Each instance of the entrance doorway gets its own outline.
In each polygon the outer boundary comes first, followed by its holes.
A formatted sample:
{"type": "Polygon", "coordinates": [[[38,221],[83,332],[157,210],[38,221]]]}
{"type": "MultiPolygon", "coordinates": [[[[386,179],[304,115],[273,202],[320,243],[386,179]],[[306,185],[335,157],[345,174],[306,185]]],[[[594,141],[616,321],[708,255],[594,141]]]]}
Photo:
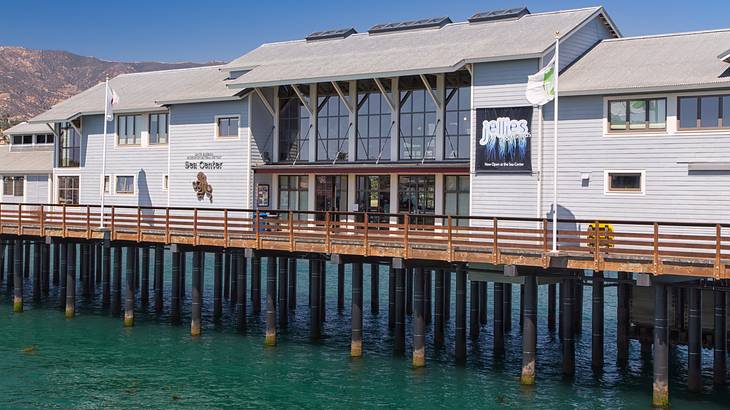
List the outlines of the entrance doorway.
{"type": "MultiPolygon", "coordinates": [[[[315,177],[315,209],[318,211],[343,212],[347,211],[347,185],[348,178],[344,175],[319,175],[315,177]]],[[[317,213],[317,220],[324,220],[326,215],[317,213]]],[[[344,217],[339,215],[338,219],[344,217]]]]}

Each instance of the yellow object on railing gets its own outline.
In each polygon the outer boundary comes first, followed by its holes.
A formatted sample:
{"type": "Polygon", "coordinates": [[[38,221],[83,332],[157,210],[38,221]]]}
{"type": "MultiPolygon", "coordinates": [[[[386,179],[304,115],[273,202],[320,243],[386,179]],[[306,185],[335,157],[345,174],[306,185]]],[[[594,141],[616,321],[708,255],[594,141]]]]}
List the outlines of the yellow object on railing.
{"type": "MultiPolygon", "coordinates": [[[[614,237],[613,232],[614,230],[612,224],[605,224],[598,222],[598,239],[601,246],[608,247],[614,247],[613,243],[614,237]]],[[[588,225],[588,236],[589,246],[595,246],[596,238],[595,233],[596,227],[596,223],[592,223],[588,225]]]]}

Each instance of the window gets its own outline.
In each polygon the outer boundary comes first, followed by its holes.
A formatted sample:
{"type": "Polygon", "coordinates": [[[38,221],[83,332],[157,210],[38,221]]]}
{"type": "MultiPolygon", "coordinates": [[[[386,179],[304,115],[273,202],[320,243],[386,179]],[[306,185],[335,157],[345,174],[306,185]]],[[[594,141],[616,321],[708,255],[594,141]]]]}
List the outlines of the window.
{"type": "MultiPolygon", "coordinates": [[[[347,207],[348,203],[347,198],[348,177],[337,175],[317,175],[315,178],[315,210],[320,211],[347,212],[347,207]]],[[[324,215],[317,214],[318,219],[324,219],[324,215]]],[[[338,219],[341,217],[333,215],[331,219],[338,219]]]]}
{"type": "Polygon", "coordinates": [[[400,125],[400,151],[399,156],[401,160],[409,160],[434,159],[434,147],[436,128],[437,124],[436,117],[436,107],[430,96],[425,89],[416,89],[401,92],[400,125]]]}
{"type": "Polygon", "coordinates": [[[59,176],[58,179],[58,200],[59,204],[63,204],[74,205],[79,203],[79,176],[59,176]]]}
{"type": "Polygon", "coordinates": [[[163,191],[167,191],[169,188],[169,176],[167,175],[163,175],[162,182],[162,187],[163,191]]]}
{"type": "Polygon", "coordinates": [[[609,131],[653,131],[666,129],[666,99],[662,98],[655,99],[638,99],[609,101],[609,131]]]}
{"type": "Polygon", "coordinates": [[[216,137],[219,138],[234,138],[234,139],[239,137],[239,118],[236,116],[227,116],[223,117],[217,117],[216,122],[216,137]]]}
{"type": "Polygon", "coordinates": [[[80,153],[81,137],[69,123],[65,123],[61,126],[60,133],[59,156],[59,167],[65,168],[68,167],[80,167],[80,153]]]}
{"type": "Polygon", "coordinates": [[[707,129],[730,128],[730,96],[725,96],[718,95],[714,96],[678,97],[678,124],[679,129],[707,129]]]}
{"type": "Polygon", "coordinates": [[[36,135],[36,144],[53,144],[54,138],[53,134],[38,134],[40,135],[36,135]]]}
{"type": "Polygon", "coordinates": [[[291,87],[289,86],[279,88],[280,113],[279,118],[279,147],[278,160],[287,162],[302,161],[307,161],[309,157],[308,151],[309,137],[311,131],[311,127],[309,111],[302,103],[291,87]]]}
{"type": "MultiPolygon", "coordinates": [[[[398,182],[399,200],[399,212],[413,214],[433,215],[435,212],[435,175],[401,175],[398,182]]],[[[426,224],[430,225],[434,223],[433,217],[412,217],[410,222],[416,224],[426,224]]]]}
{"type": "MultiPolygon", "coordinates": [[[[446,175],[444,178],[444,209],[446,215],[459,216],[469,216],[469,207],[470,181],[468,175],[446,175]]],[[[453,222],[456,225],[468,225],[468,219],[459,219],[453,222]]]]}
{"type": "Polygon", "coordinates": [[[134,194],[134,176],[116,176],[116,181],[115,188],[116,194],[134,194]]]}
{"type": "Polygon", "coordinates": [[[9,196],[20,197],[24,196],[24,177],[20,176],[14,177],[3,177],[3,195],[9,196]]]}
{"type": "Polygon", "coordinates": [[[445,140],[444,159],[468,159],[470,150],[471,114],[471,89],[469,85],[463,87],[447,89],[446,93],[445,134],[444,136],[445,140]]]}
{"type": "MultiPolygon", "coordinates": [[[[281,210],[295,210],[304,211],[308,210],[308,176],[289,176],[283,175],[279,177],[279,204],[278,208],[281,210]]],[[[295,218],[300,219],[307,219],[305,214],[295,214],[295,218]]]]}
{"type": "Polygon", "coordinates": [[[160,114],[150,114],[149,119],[149,145],[168,144],[168,113],[162,113],[160,114]]]}
{"type": "Polygon", "coordinates": [[[644,171],[606,171],[606,188],[605,193],[644,193],[644,171]]]}
{"type": "Polygon", "coordinates": [[[356,202],[358,206],[358,212],[368,212],[369,223],[381,223],[386,224],[390,221],[388,216],[376,214],[385,214],[390,213],[390,176],[386,175],[378,175],[374,176],[356,176],[356,202]]]}
{"type": "Polygon", "coordinates": [[[13,145],[29,145],[33,144],[33,135],[14,135],[11,141],[13,145]]]}
{"type": "Polygon", "coordinates": [[[319,161],[327,161],[346,160],[348,147],[349,121],[349,112],[345,103],[337,94],[333,96],[323,96],[318,98],[317,139],[317,148],[316,159],[319,161]]]}
{"type": "Polygon", "coordinates": [[[390,153],[391,135],[393,131],[394,122],[392,120],[391,110],[385,97],[378,91],[359,93],[358,100],[357,145],[356,158],[359,160],[390,160],[390,153]]]}
{"type": "Polygon", "coordinates": [[[110,192],[110,177],[109,175],[105,175],[103,179],[102,192],[106,194],[109,194],[110,192]]]}
{"type": "Polygon", "coordinates": [[[117,131],[118,145],[137,145],[141,144],[142,116],[140,115],[119,115],[117,118],[117,131]]]}

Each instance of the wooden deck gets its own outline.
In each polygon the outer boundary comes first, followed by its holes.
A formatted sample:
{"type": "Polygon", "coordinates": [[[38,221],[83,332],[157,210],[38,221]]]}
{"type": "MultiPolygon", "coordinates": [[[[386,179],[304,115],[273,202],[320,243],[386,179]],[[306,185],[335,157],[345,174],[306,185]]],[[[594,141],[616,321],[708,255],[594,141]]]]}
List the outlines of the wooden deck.
{"type": "Polygon", "coordinates": [[[22,204],[0,204],[0,234],[98,240],[107,233],[112,241],[120,241],[242,248],[277,251],[368,256],[463,263],[478,263],[637,272],[659,275],[678,275],[724,279],[728,278],[727,266],[730,262],[730,225],[666,222],[560,220],[558,224],[558,253],[552,253],[552,222],[546,219],[530,218],[465,217],[331,212],[263,211],[239,209],[165,208],[116,206],[105,208],[103,229],[101,229],[101,208],[97,206],[22,204]]]}

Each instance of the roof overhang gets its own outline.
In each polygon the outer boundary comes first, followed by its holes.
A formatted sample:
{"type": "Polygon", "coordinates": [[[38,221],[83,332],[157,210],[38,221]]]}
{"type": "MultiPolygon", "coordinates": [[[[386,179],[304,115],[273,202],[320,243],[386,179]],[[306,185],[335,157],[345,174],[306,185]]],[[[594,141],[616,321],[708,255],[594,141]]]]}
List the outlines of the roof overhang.
{"type": "MultiPolygon", "coordinates": [[[[93,111],[85,111],[77,112],[64,118],[64,117],[33,119],[27,121],[32,124],[65,122],[70,121],[82,116],[103,115],[105,111],[99,110],[93,111]]],[[[141,107],[137,108],[115,109],[113,114],[126,114],[146,112],[163,112],[167,111],[167,108],[162,106],[155,106],[153,107],[141,107]]]]}
{"type": "Polygon", "coordinates": [[[194,99],[172,100],[162,100],[156,101],[154,102],[162,106],[182,104],[204,103],[213,102],[217,102],[234,101],[242,99],[243,97],[240,92],[235,95],[223,97],[218,97],[200,98],[194,99]]]}
{"type": "Polygon", "coordinates": [[[621,88],[582,90],[560,90],[560,97],[573,96],[608,95],[635,94],[642,94],[668,92],[693,91],[709,90],[726,89],[730,89],[730,82],[725,83],[711,83],[693,84],[663,85],[643,87],[631,87],[621,88]]]}
{"type": "Polygon", "coordinates": [[[724,62],[729,63],[730,63],[730,50],[728,50],[718,55],[718,59],[719,59],[724,62]]]}
{"type": "Polygon", "coordinates": [[[306,174],[310,173],[325,174],[341,174],[345,173],[368,174],[389,173],[396,172],[402,174],[411,174],[434,173],[460,174],[469,172],[469,163],[455,163],[451,162],[429,163],[402,163],[392,164],[352,163],[344,162],[339,164],[324,163],[286,164],[261,165],[252,167],[255,173],[260,174],[270,174],[291,173],[306,174]]]}

